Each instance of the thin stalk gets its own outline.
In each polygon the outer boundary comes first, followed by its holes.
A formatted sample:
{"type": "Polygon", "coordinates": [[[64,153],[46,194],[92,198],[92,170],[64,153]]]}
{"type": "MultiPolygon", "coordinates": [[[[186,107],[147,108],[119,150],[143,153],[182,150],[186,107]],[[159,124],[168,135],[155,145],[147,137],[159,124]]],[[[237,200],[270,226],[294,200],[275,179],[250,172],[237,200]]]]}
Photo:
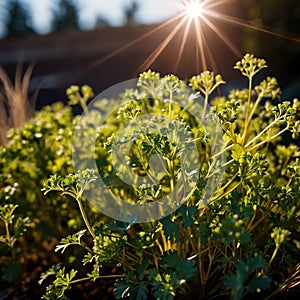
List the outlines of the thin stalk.
{"type": "Polygon", "coordinates": [[[213,155],[212,158],[214,158],[218,156],[231,149],[234,145],[235,144],[231,144],[219,152],[213,155]]]}
{"type": "Polygon", "coordinates": [[[158,239],[154,242],[156,242],[156,244],[158,247],[162,255],[164,254],[164,252],[163,248],[158,240],[158,239]]]}
{"type": "MultiPolygon", "coordinates": [[[[125,253],[125,255],[124,260],[126,260],[126,262],[127,264],[129,259],[132,263],[133,261],[133,264],[138,264],[139,262],[138,258],[137,258],[128,251],[125,253]]],[[[124,265],[124,261],[122,262],[124,265]]]]}
{"type": "Polygon", "coordinates": [[[246,148],[252,144],[258,139],[267,131],[274,125],[276,124],[279,119],[275,119],[266,127],[257,135],[245,145],[245,149],[246,148]]]}
{"type": "Polygon", "coordinates": [[[7,243],[11,251],[12,257],[15,258],[15,252],[13,246],[13,244],[11,240],[11,237],[9,229],[9,224],[6,222],[4,222],[5,224],[6,235],[7,243]]]}
{"type": "Polygon", "coordinates": [[[234,130],[235,128],[234,129],[234,124],[230,123],[229,125],[230,129],[230,137],[233,142],[236,143],[236,135],[234,130]]]}
{"type": "Polygon", "coordinates": [[[243,136],[243,146],[246,141],[247,137],[247,133],[249,125],[249,120],[250,122],[249,116],[250,112],[251,98],[252,84],[252,80],[253,76],[249,76],[248,94],[248,98],[246,108],[245,124],[243,136]]]}
{"type": "Polygon", "coordinates": [[[152,249],[152,256],[154,261],[155,267],[158,271],[159,268],[158,259],[155,252],[153,248],[152,249]]]}
{"type": "Polygon", "coordinates": [[[208,99],[209,93],[207,92],[205,93],[204,104],[202,116],[202,120],[203,120],[206,114],[207,107],[208,103],[208,99]]]}
{"type": "Polygon", "coordinates": [[[247,226],[246,226],[248,231],[249,231],[256,217],[257,213],[257,208],[254,212],[254,213],[250,221],[247,226]]]}
{"type": "Polygon", "coordinates": [[[207,269],[205,280],[205,284],[208,281],[209,275],[211,271],[212,265],[212,263],[214,259],[215,253],[213,255],[211,252],[210,238],[208,241],[208,253],[209,263],[207,269]]]}
{"type": "Polygon", "coordinates": [[[168,113],[169,115],[170,120],[172,116],[172,105],[173,97],[173,93],[171,90],[170,94],[169,105],[169,109],[168,107],[169,111],[168,113]]]}
{"type": "Polygon", "coordinates": [[[290,126],[286,126],[285,128],[276,134],[272,136],[272,137],[267,140],[261,142],[252,147],[253,148],[248,149],[248,151],[251,151],[261,146],[266,143],[270,143],[269,142],[277,137],[282,135],[289,127],[290,126]]]}
{"type": "Polygon", "coordinates": [[[221,166],[224,167],[228,165],[233,162],[234,162],[234,159],[232,159],[226,162],[226,163],[221,166]]]}
{"type": "MultiPolygon", "coordinates": [[[[96,235],[95,235],[91,226],[88,219],[86,214],[81,200],[80,201],[80,197],[77,197],[76,199],[79,206],[80,211],[86,226],[93,238],[94,240],[96,237],[96,235]]],[[[81,195],[79,192],[79,196],[81,195]]]]}
{"type": "Polygon", "coordinates": [[[174,162],[175,161],[171,160],[172,161],[168,160],[169,170],[171,178],[170,179],[170,187],[171,191],[174,191],[175,183],[174,168],[174,162]]]}
{"type": "Polygon", "coordinates": [[[255,112],[255,111],[257,108],[262,99],[262,94],[259,94],[255,103],[251,110],[249,117],[249,120],[251,120],[255,112]]]}
{"type": "Polygon", "coordinates": [[[233,176],[222,188],[224,191],[233,181],[234,183],[234,181],[237,177],[237,175],[233,176]]]}
{"type": "Polygon", "coordinates": [[[235,189],[239,186],[241,182],[238,182],[227,191],[223,194],[217,196],[211,199],[210,201],[215,201],[220,197],[226,197],[228,195],[235,189]]]}
{"type": "Polygon", "coordinates": [[[200,239],[198,239],[197,250],[198,254],[199,252],[198,262],[199,266],[200,286],[200,298],[198,299],[202,299],[204,297],[205,293],[205,273],[203,269],[203,265],[201,257],[201,246],[200,239]]]}
{"type": "Polygon", "coordinates": [[[279,249],[279,247],[276,247],[268,264],[268,266],[269,268],[276,255],[279,249]]]}
{"type": "MultiPolygon", "coordinates": [[[[120,278],[125,277],[125,274],[119,274],[121,275],[116,274],[114,275],[107,275],[99,276],[95,279],[103,279],[120,278]]],[[[75,284],[79,283],[83,281],[91,280],[91,278],[87,277],[83,278],[81,278],[76,280],[70,281],[69,284],[75,284]]]]}
{"type": "Polygon", "coordinates": [[[167,251],[168,249],[168,244],[164,234],[163,230],[158,231],[160,232],[161,237],[163,244],[164,250],[167,251]]]}
{"type": "Polygon", "coordinates": [[[88,116],[89,112],[89,111],[86,104],[88,99],[89,98],[84,97],[86,98],[81,99],[83,98],[80,98],[80,104],[82,107],[85,115],[88,116]]]}
{"type": "Polygon", "coordinates": [[[265,213],[264,215],[260,217],[258,221],[257,221],[250,229],[248,224],[247,229],[249,232],[249,233],[255,229],[263,220],[264,222],[264,220],[269,214],[270,213],[265,213]]]}
{"type": "Polygon", "coordinates": [[[181,115],[183,115],[188,109],[190,107],[194,104],[194,99],[191,100],[191,101],[187,103],[187,104],[180,112],[181,115]]]}

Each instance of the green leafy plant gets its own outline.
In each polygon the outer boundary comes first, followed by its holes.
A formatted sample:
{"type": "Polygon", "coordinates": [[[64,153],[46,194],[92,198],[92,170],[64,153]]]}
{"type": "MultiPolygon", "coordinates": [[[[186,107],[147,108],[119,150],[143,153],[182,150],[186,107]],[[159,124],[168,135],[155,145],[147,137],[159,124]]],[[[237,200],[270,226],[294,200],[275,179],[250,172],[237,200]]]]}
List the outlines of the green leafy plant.
{"type": "MultiPolygon", "coordinates": [[[[53,195],[44,196],[40,189],[44,182],[52,173],[58,173],[64,176],[73,171],[72,164],[71,141],[74,131],[72,110],[70,106],[65,106],[61,103],[55,103],[51,106],[44,107],[41,111],[35,113],[34,117],[21,126],[9,130],[6,137],[8,142],[0,147],[0,209],[3,213],[9,209],[13,209],[11,221],[0,220],[0,228],[1,242],[0,248],[1,276],[9,277],[12,286],[22,289],[29,279],[36,282],[31,267],[44,269],[59,261],[58,253],[49,254],[59,239],[82,227],[81,215],[77,208],[75,203],[68,203],[64,196],[58,198],[53,195]],[[17,232],[21,227],[22,221],[30,220],[30,229],[21,236],[17,232]],[[9,275],[8,267],[14,273],[15,277],[9,275]],[[8,238],[6,226],[9,226],[10,239],[8,238]]],[[[2,289],[8,289],[9,285],[3,280],[0,285],[2,289]]],[[[89,212],[90,217],[93,212],[89,212]]]]}
{"type": "MultiPolygon", "coordinates": [[[[156,201],[172,190],[183,174],[179,156],[191,143],[195,143],[199,152],[201,166],[196,178],[196,186],[177,210],[161,219],[139,224],[133,224],[110,219],[100,214],[91,223],[85,211],[90,209],[83,192],[93,185],[97,175],[91,170],[84,168],[74,175],[52,175],[44,185],[45,193],[55,191],[75,199],[89,235],[84,229],[61,240],[56,250],[67,254],[71,245],[81,248],[83,252],[78,260],[85,277],[72,280],[77,273],[72,269],[69,274],[63,269],[48,272],[57,278],[48,288],[44,299],[63,299],[68,296],[69,286],[80,281],[116,278],[114,293],[116,299],[171,299],[184,296],[195,299],[231,298],[240,299],[256,294],[261,299],[270,299],[275,295],[299,284],[300,225],[299,220],[300,208],[299,197],[300,171],[299,148],[293,144],[286,146],[281,144],[282,133],[290,133],[293,138],[299,138],[300,120],[300,102],[296,98],[292,101],[279,101],[280,91],[275,78],[268,77],[256,85],[255,76],[260,70],[267,67],[266,62],[247,53],[235,66],[248,80],[248,88],[231,91],[228,95],[211,98],[211,93],[221,84],[225,83],[221,76],[206,72],[192,78],[189,83],[194,92],[185,88],[185,84],[173,75],[161,78],[159,74],[151,71],[141,74],[138,84],[140,90],[126,90],[119,98],[128,100],[126,104],[116,108],[101,128],[93,129],[97,135],[95,157],[100,175],[113,195],[130,202],[141,203],[156,201]],[[153,185],[130,186],[121,181],[113,170],[111,158],[127,139],[134,141],[126,164],[138,174],[151,174],[156,167],[150,165],[152,155],[159,155],[161,164],[156,174],[158,179],[153,185]],[[186,110],[187,105],[193,105],[193,99],[199,94],[204,97],[204,110],[198,112],[202,121],[207,117],[218,121],[223,129],[225,146],[211,158],[209,154],[210,137],[202,124],[196,121],[186,110]],[[136,120],[140,114],[155,113],[179,121],[178,125],[161,126],[162,133],[147,131],[147,126],[133,131],[122,139],[116,135],[117,131],[130,120],[136,120]],[[206,182],[221,169],[212,167],[225,152],[227,159],[221,184],[204,206],[202,200],[206,182]],[[179,138],[178,142],[171,143],[163,132],[168,132],[179,138]],[[179,105],[172,104],[172,99],[182,99],[184,94],[189,101],[179,105]],[[117,274],[102,274],[104,268],[117,268],[117,274]],[[206,116],[209,101],[211,105],[210,113],[206,116]]],[[[79,94],[79,88],[73,88],[68,92],[77,104],[86,96],[79,94]]],[[[152,118],[147,125],[152,127],[159,123],[158,118],[152,118]]],[[[84,103],[83,107],[87,120],[92,116],[84,103]]],[[[187,180],[195,181],[193,172],[187,174],[187,180]]],[[[183,201],[179,192],[175,201],[183,201]]],[[[129,170],[120,168],[120,174],[129,170]]]]}
{"type": "Polygon", "coordinates": [[[18,206],[11,204],[0,205],[0,220],[3,222],[5,230],[5,234],[0,236],[0,240],[1,252],[6,252],[6,256],[0,255],[3,260],[5,257],[5,261],[1,269],[2,275],[1,277],[3,281],[10,282],[17,282],[20,278],[21,265],[19,261],[20,252],[19,254],[15,245],[16,243],[26,230],[29,225],[30,221],[28,217],[23,218],[21,217],[16,217],[15,212],[18,206]]]}

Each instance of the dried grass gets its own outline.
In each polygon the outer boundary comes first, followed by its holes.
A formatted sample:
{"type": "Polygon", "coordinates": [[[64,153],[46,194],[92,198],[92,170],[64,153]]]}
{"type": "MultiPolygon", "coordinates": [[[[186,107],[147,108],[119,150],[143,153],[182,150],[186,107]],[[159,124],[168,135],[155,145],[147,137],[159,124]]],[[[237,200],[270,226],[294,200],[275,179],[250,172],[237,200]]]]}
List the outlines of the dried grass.
{"type": "Polygon", "coordinates": [[[300,283],[300,263],[298,263],[294,268],[291,273],[291,274],[283,286],[282,290],[290,290],[297,287],[300,283]]]}
{"type": "Polygon", "coordinates": [[[36,93],[30,100],[28,94],[30,81],[32,74],[33,68],[33,64],[29,65],[23,74],[23,67],[20,63],[16,68],[14,84],[12,83],[6,71],[0,66],[0,144],[5,144],[7,141],[7,131],[11,128],[18,128],[26,121],[31,117],[34,112],[35,107],[36,93]]]}
{"type": "Polygon", "coordinates": [[[297,295],[297,299],[300,299],[298,296],[299,296],[300,275],[300,263],[296,263],[298,264],[292,269],[289,277],[282,283],[278,289],[274,291],[271,295],[269,295],[265,298],[266,300],[277,299],[281,299],[281,295],[282,295],[284,299],[288,299],[286,295],[293,295],[293,294],[297,295]]]}

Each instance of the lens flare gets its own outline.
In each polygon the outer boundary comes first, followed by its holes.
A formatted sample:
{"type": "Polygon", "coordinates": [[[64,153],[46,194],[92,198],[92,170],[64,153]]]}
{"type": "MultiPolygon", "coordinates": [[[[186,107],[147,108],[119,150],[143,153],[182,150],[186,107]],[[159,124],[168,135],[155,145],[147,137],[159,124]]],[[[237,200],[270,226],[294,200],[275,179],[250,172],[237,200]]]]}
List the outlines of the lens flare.
{"type": "Polygon", "coordinates": [[[203,16],[204,10],[203,4],[196,0],[192,0],[194,1],[186,1],[184,2],[185,8],[186,13],[188,17],[194,19],[199,18],[203,16]]]}
{"type": "Polygon", "coordinates": [[[124,45],[102,57],[94,61],[87,69],[93,68],[115,57],[125,51],[148,39],[155,41],[152,46],[152,50],[136,70],[135,77],[139,73],[153,67],[153,65],[168,47],[173,46],[176,40],[181,39],[180,44],[175,45],[178,47],[177,56],[174,66],[173,72],[176,73],[182,60],[186,49],[189,51],[194,48],[194,56],[196,72],[204,71],[210,68],[215,72],[219,72],[216,62],[216,52],[219,48],[211,46],[212,39],[209,37],[213,34],[227,47],[235,54],[237,58],[242,56],[243,52],[236,46],[234,37],[231,31],[224,26],[230,25],[233,28],[245,28],[249,30],[257,31],[293,42],[300,43],[300,38],[275,31],[262,24],[246,19],[242,19],[237,16],[231,15],[226,13],[231,6],[238,5],[239,0],[178,0],[178,14],[158,25],[124,45]],[[193,39],[189,38],[193,35],[193,39]]]}

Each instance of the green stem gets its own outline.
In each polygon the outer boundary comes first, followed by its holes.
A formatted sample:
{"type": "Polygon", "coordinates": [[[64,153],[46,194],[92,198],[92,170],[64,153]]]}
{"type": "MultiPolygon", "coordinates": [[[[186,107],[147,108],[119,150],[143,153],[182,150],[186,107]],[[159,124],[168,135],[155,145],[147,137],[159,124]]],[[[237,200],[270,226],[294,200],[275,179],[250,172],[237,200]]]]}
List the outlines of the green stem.
{"type": "MultiPolygon", "coordinates": [[[[118,274],[114,275],[109,275],[99,276],[95,279],[104,279],[119,278],[125,277],[125,274],[116,275],[118,274]]],[[[86,278],[83,278],[75,280],[69,282],[69,284],[74,284],[79,283],[83,281],[91,280],[92,279],[88,277],[84,277],[86,278]]]]}
{"type": "Polygon", "coordinates": [[[81,200],[80,199],[80,192],[79,195],[76,199],[78,203],[80,211],[86,226],[88,229],[94,240],[96,237],[96,236],[93,231],[93,230],[90,224],[86,214],[81,200]]]}
{"type": "Polygon", "coordinates": [[[213,255],[212,256],[211,250],[211,246],[210,239],[208,239],[208,249],[209,249],[208,253],[208,257],[209,261],[207,269],[206,274],[205,282],[207,282],[209,278],[213,262],[215,254],[215,250],[213,255]]]}
{"type": "Polygon", "coordinates": [[[251,219],[247,225],[248,226],[246,226],[248,231],[250,231],[252,225],[256,217],[257,213],[257,209],[255,209],[254,213],[251,219]]]}
{"type": "Polygon", "coordinates": [[[9,246],[10,245],[10,241],[11,239],[9,230],[9,226],[7,222],[3,222],[5,223],[6,234],[6,238],[8,242],[9,246]]]}
{"type": "Polygon", "coordinates": [[[222,190],[225,192],[221,194],[219,193],[209,201],[215,201],[219,199],[221,197],[226,197],[228,195],[234,190],[241,184],[241,182],[237,182],[236,184],[231,187],[230,188],[230,189],[226,191],[222,188],[222,190]]]}
{"type": "Polygon", "coordinates": [[[280,120],[278,119],[276,119],[273,121],[266,127],[257,135],[250,141],[245,145],[245,149],[246,148],[252,144],[258,139],[268,130],[280,120]]]}
{"type": "Polygon", "coordinates": [[[168,111],[169,115],[170,120],[172,116],[172,105],[173,97],[173,93],[171,90],[170,92],[169,107],[169,113],[168,111]]]}
{"type": "Polygon", "coordinates": [[[248,151],[251,151],[261,146],[266,143],[270,143],[269,142],[277,137],[282,135],[288,128],[288,126],[282,130],[270,138],[257,144],[252,147],[253,148],[248,149],[248,151]]]}
{"type": "Polygon", "coordinates": [[[245,124],[243,136],[243,145],[244,145],[247,139],[247,135],[250,119],[250,112],[251,98],[252,84],[252,80],[253,76],[249,76],[248,94],[247,106],[246,107],[245,124]]]}
{"type": "Polygon", "coordinates": [[[203,120],[206,114],[207,107],[208,103],[209,92],[207,92],[205,93],[204,104],[202,116],[202,120],[203,120]]]}
{"type": "Polygon", "coordinates": [[[259,218],[259,220],[255,223],[254,223],[253,227],[252,224],[251,225],[252,227],[250,229],[250,227],[248,224],[247,229],[249,232],[252,232],[261,222],[265,220],[266,217],[268,217],[269,213],[266,213],[265,215],[259,218]]]}
{"type": "Polygon", "coordinates": [[[157,246],[158,246],[159,250],[163,256],[164,252],[164,251],[159,241],[160,240],[157,240],[155,241],[157,246]]]}
{"type": "Polygon", "coordinates": [[[270,260],[268,264],[268,266],[270,266],[276,255],[279,249],[279,247],[276,247],[270,260]]]}
{"type": "Polygon", "coordinates": [[[172,160],[170,161],[169,162],[169,170],[171,178],[170,179],[170,186],[171,192],[174,191],[175,183],[174,168],[174,161],[172,160]]]}
{"type": "Polygon", "coordinates": [[[251,120],[258,106],[262,99],[262,95],[260,95],[262,94],[258,95],[257,99],[253,107],[252,108],[252,109],[249,116],[249,120],[251,120]]]}
{"type": "Polygon", "coordinates": [[[221,166],[224,167],[232,163],[233,161],[234,163],[234,159],[232,159],[226,162],[226,163],[221,166]]]}
{"type": "Polygon", "coordinates": [[[234,145],[235,144],[231,144],[219,152],[213,155],[212,158],[214,158],[218,156],[231,149],[234,145]]]}
{"type": "Polygon", "coordinates": [[[167,241],[165,237],[164,231],[162,230],[158,231],[160,232],[161,238],[163,243],[164,251],[167,251],[168,247],[168,245],[167,241]]]}
{"type": "Polygon", "coordinates": [[[89,114],[89,111],[86,104],[88,99],[89,98],[84,97],[86,98],[80,98],[80,105],[81,105],[86,116],[89,114]]]}
{"type": "Polygon", "coordinates": [[[194,99],[193,99],[189,102],[188,102],[186,106],[180,111],[180,115],[183,116],[183,115],[188,109],[188,108],[192,107],[192,106],[194,103],[194,99]]]}
{"type": "Polygon", "coordinates": [[[12,257],[15,258],[15,252],[13,246],[13,244],[11,240],[11,234],[10,236],[9,226],[8,222],[3,222],[5,223],[5,227],[6,233],[7,244],[9,247],[11,251],[12,257]]]}
{"type": "Polygon", "coordinates": [[[224,191],[233,181],[234,183],[234,181],[237,177],[239,175],[236,175],[232,177],[222,188],[224,191]]]}

